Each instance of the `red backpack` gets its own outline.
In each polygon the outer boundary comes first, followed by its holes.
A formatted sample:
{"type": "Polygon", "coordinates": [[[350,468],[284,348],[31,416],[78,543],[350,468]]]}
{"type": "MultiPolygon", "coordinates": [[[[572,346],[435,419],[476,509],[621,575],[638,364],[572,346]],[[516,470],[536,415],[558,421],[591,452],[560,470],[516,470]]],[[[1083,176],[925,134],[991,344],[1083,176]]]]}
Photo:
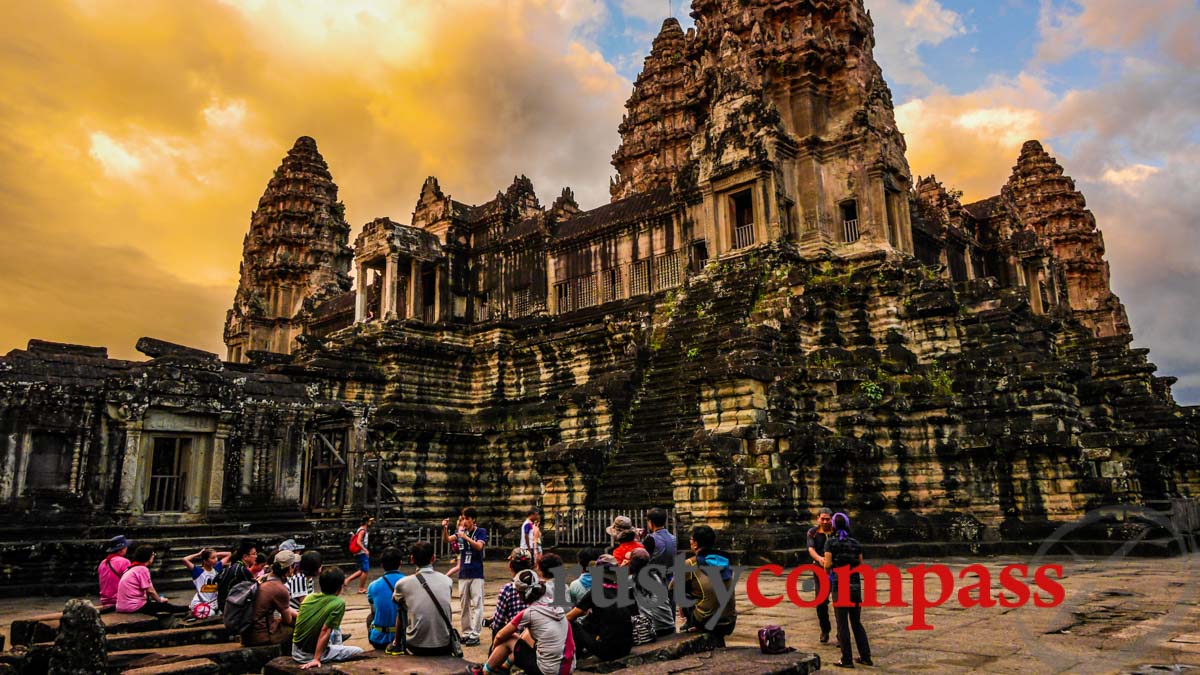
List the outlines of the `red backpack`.
{"type": "Polygon", "coordinates": [[[351,534],[351,538],[349,544],[349,549],[352,554],[356,555],[362,552],[362,548],[359,536],[362,528],[360,528],[351,534]]]}

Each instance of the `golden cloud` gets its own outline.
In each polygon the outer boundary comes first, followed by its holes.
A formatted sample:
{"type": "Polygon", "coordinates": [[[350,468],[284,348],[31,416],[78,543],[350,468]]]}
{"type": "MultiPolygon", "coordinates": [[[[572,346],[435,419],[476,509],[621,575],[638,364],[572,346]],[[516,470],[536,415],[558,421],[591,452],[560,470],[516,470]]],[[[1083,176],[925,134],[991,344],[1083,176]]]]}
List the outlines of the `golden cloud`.
{"type": "Polygon", "coordinates": [[[508,185],[515,173],[527,173],[545,197],[570,183],[583,201],[598,204],[606,199],[609,154],[617,144],[616,127],[629,86],[599,54],[570,36],[596,16],[562,0],[448,0],[444,2],[245,2],[132,3],[50,0],[0,5],[0,83],[9,94],[0,105],[0,234],[6,243],[0,257],[0,350],[22,346],[29,337],[109,345],[115,354],[129,356],[137,336],[149,334],[221,352],[220,329],[235,288],[241,243],[252,211],[273,170],[298,135],[313,135],[330,165],[352,224],[385,214],[406,222],[424,177],[435,174],[457,199],[480,202],[508,185]]]}

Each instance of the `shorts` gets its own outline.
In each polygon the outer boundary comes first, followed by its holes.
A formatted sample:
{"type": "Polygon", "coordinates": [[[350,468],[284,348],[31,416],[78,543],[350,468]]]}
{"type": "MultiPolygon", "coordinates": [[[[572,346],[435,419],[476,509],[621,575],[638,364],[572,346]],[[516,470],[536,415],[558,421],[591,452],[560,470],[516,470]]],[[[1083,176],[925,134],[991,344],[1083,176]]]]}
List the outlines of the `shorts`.
{"type": "Polygon", "coordinates": [[[355,558],[359,566],[359,569],[363,572],[368,572],[370,568],[369,556],[364,553],[358,553],[360,554],[355,554],[355,558]]]}
{"type": "Polygon", "coordinates": [[[518,638],[512,655],[514,664],[517,668],[530,675],[543,675],[538,665],[536,648],[531,646],[524,640],[518,638]]]}

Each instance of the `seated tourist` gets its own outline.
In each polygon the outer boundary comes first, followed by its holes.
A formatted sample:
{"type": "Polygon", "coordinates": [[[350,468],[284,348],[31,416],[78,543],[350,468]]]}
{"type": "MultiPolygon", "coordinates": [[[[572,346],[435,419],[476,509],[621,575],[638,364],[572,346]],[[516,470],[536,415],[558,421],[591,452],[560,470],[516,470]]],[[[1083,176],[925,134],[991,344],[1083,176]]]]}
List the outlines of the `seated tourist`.
{"type": "MultiPolygon", "coordinates": [[[[516,614],[526,608],[524,604],[511,581],[503,586],[498,595],[493,616],[487,622],[492,630],[494,640],[496,633],[511,621],[516,614]]],[[[534,568],[534,559],[529,549],[521,548],[515,548],[511,553],[508,560],[511,573],[515,575],[524,570],[530,570],[534,568]]]]}
{"type": "Polygon", "coordinates": [[[137,548],[132,556],[130,566],[122,576],[117,588],[116,611],[120,613],[139,613],[154,614],[166,612],[171,613],[188,613],[187,607],[170,604],[165,597],[160,596],[153,585],[149,567],[154,563],[155,555],[154,548],[146,544],[137,548]]]}
{"type": "MultiPolygon", "coordinates": [[[[640,614],[650,619],[656,636],[661,638],[676,633],[675,614],[668,589],[669,581],[661,566],[649,566],[654,555],[649,546],[644,550],[635,550],[630,553],[628,569],[634,583],[634,592],[640,614]]],[[[647,539],[647,543],[653,542],[653,539],[647,539]]]]}
{"type": "Polygon", "coordinates": [[[321,554],[315,551],[307,551],[301,555],[297,572],[287,579],[291,608],[298,611],[303,599],[308,595],[314,592],[316,582],[321,573],[323,560],[321,554]]]}
{"type": "Polygon", "coordinates": [[[223,612],[226,599],[233,587],[244,581],[249,581],[255,578],[251,573],[250,568],[256,564],[257,556],[257,544],[251,540],[242,540],[237,547],[234,559],[217,578],[217,590],[218,610],[223,612]]]}
{"type": "Polygon", "coordinates": [[[295,622],[292,643],[292,657],[305,670],[322,667],[322,663],[346,661],[362,653],[362,648],[342,644],[341,623],[345,613],[346,603],[340,596],[346,579],[344,572],[335,566],[322,571],[318,581],[319,591],[309,595],[304,599],[295,622]]]}
{"type": "Polygon", "coordinates": [[[577,650],[582,654],[586,651],[603,661],[611,661],[628,655],[633,647],[633,633],[632,616],[638,613],[638,606],[627,590],[626,597],[620,597],[621,592],[617,579],[619,565],[613,556],[603,554],[596,562],[597,569],[601,570],[602,578],[597,580],[601,584],[605,607],[595,601],[595,593],[587,593],[565,617],[571,622],[577,650]]]}
{"type": "Polygon", "coordinates": [[[411,551],[411,560],[416,569],[415,573],[400,579],[394,588],[393,599],[398,606],[395,639],[387,649],[387,654],[401,654],[406,652],[418,656],[439,656],[451,654],[451,599],[453,583],[449,577],[433,569],[434,551],[431,542],[420,541],[413,544],[411,551]]]}
{"type": "Polygon", "coordinates": [[[204,618],[218,614],[217,603],[217,585],[216,580],[231,556],[230,552],[218,552],[206,548],[181,559],[191,575],[196,591],[188,605],[194,618],[204,618]]]}
{"type": "Polygon", "coordinates": [[[397,628],[397,606],[393,599],[393,595],[396,584],[406,576],[399,570],[402,560],[401,550],[394,547],[387,547],[382,552],[380,561],[384,571],[382,576],[374,581],[368,586],[367,599],[371,610],[367,620],[368,630],[368,641],[376,650],[383,650],[395,641],[395,635],[397,628]]]}
{"type": "Polygon", "coordinates": [[[284,550],[276,554],[266,577],[260,581],[253,605],[251,626],[242,636],[243,646],[256,646],[278,644],[285,644],[291,640],[297,613],[290,606],[290,596],[286,585],[287,581],[294,573],[294,566],[299,560],[299,556],[293,551],[284,550]]]}
{"type": "Polygon", "coordinates": [[[118,535],[109,540],[106,546],[106,557],[100,563],[98,567],[98,574],[100,593],[100,606],[112,606],[116,604],[118,586],[121,578],[131,563],[125,556],[130,542],[122,535],[118,535]]]}
{"type": "Polygon", "coordinates": [[[526,607],[498,632],[487,662],[482,666],[474,666],[467,671],[475,675],[507,673],[515,667],[530,675],[569,675],[575,669],[575,649],[571,627],[562,609],[552,604],[552,597],[546,584],[531,570],[523,570],[514,577],[513,584],[526,607]]]}
{"type": "Polygon", "coordinates": [[[535,568],[546,588],[546,596],[550,603],[555,596],[555,585],[560,576],[565,589],[567,584],[566,580],[566,569],[560,556],[554,553],[544,553],[537,561],[535,568]]]}
{"type": "Polygon", "coordinates": [[[572,605],[577,604],[581,598],[589,593],[593,583],[590,570],[602,553],[599,549],[589,547],[580,550],[577,560],[583,571],[579,577],[571,582],[568,588],[568,597],[572,605]]]}
{"type": "Polygon", "coordinates": [[[620,566],[628,564],[628,555],[631,550],[645,548],[637,539],[637,532],[633,525],[632,520],[626,516],[617,516],[605,531],[615,539],[617,544],[612,554],[620,566]]]}
{"type": "MultiPolygon", "coordinates": [[[[689,546],[695,555],[686,562],[687,570],[682,581],[685,585],[686,596],[695,602],[694,607],[681,607],[680,612],[685,624],[683,630],[691,632],[709,632],[718,646],[724,646],[724,639],[734,631],[737,619],[735,599],[732,595],[734,580],[728,556],[715,551],[716,534],[708,525],[700,525],[693,529],[689,546]],[[730,593],[730,598],[723,611],[713,586],[712,576],[704,570],[705,566],[719,569],[719,577],[730,593]]],[[[682,580],[677,578],[672,580],[672,586],[682,580]]]]}

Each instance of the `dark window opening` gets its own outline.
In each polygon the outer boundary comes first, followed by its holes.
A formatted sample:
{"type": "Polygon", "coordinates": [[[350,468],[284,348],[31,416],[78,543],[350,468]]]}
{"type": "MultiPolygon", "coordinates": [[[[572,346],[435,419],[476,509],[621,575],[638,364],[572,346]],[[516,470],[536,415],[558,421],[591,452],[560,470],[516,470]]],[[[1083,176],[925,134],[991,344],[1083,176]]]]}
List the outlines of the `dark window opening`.
{"type": "Polygon", "coordinates": [[[422,298],[423,320],[427,322],[434,322],[436,315],[435,309],[437,288],[436,289],[437,276],[435,267],[424,267],[422,270],[422,298]]]}
{"type": "Polygon", "coordinates": [[[186,468],[193,440],[187,437],[157,436],[152,438],[149,491],[144,507],[146,512],[183,511],[187,477],[186,468]]]}
{"type": "Polygon", "coordinates": [[[741,249],[754,244],[754,222],[753,203],[751,191],[747,189],[730,196],[732,206],[734,229],[734,249],[741,249]]]}
{"type": "Polygon", "coordinates": [[[857,241],[860,237],[859,217],[856,200],[848,200],[839,205],[843,230],[844,242],[849,243],[857,241]]]}
{"type": "Polygon", "coordinates": [[[966,281],[968,277],[964,248],[958,244],[949,244],[946,249],[947,261],[952,280],[957,282],[966,281]]]}
{"type": "Polygon", "coordinates": [[[31,434],[31,452],[26,470],[25,485],[26,491],[53,491],[60,492],[69,491],[73,456],[73,446],[70,435],[54,432],[36,431],[31,434]]]}
{"type": "Polygon", "coordinates": [[[691,248],[691,265],[693,273],[698,273],[704,269],[708,261],[707,241],[701,240],[692,243],[691,248]]]}

